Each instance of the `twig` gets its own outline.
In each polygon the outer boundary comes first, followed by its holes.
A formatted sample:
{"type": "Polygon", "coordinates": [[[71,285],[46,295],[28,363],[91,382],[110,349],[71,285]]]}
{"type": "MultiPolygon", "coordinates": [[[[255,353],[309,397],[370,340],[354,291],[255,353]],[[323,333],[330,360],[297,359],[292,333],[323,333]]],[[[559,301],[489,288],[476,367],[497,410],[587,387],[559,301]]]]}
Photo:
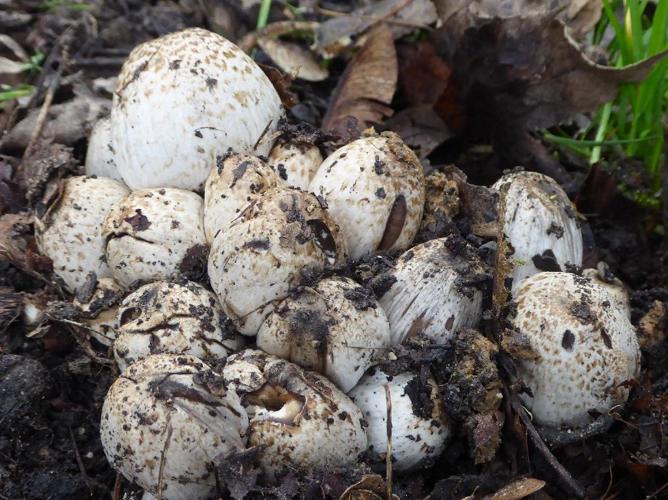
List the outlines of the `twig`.
{"type": "Polygon", "coordinates": [[[387,437],[386,460],[386,492],[387,500],[392,500],[392,421],[392,406],[390,389],[388,384],[384,385],[386,404],[386,433],[387,437]]]}
{"type": "Polygon", "coordinates": [[[166,455],[168,451],[171,440],[173,429],[171,425],[171,416],[170,419],[167,423],[167,434],[163,448],[161,452],[159,470],[159,472],[157,498],[159,500],[163,500],[164,474],[164,469],[166,461],[166,455]]]}
{"type": "Polygon", "coordinates": [[[89,489],[92,490],[91,485],[90,479],[85,469],[85,467],[78,448],[74,434],[70,425],[68,423],[68,429],[69,433],[72,443],[74,449],[75,457],[81,473],[89,489]]]}
{"type": "Polygon", "coordinates": [[[122,477],[120,473],[118,473],[117,472],[112,495],[112,500],[120,500],[121,496],[121,477],[122,477]]]}
{"type": "Polygon", "coordinates": [[[516,395],[512,395],[512,406],[514,411],[518,414],[528,433],[535,447],[554,470],[569,489],[579,498],[585,498],[585,492],[583,488],[563,466],[559,462],[547,446],[534,426],[525,409],[523,408],[516,395]]]}
{"type": "Polygon", "coordinates": [[[27,146],[26,146],[21,163],[31,156],[36,144],[40,137],[45,123],[48,116],[48,112],[51,106],[56,91],[59,85],[62,72],[62,67],[58,69],[58,70],[51,81],[48,88],[34,128],[27,146]]]}

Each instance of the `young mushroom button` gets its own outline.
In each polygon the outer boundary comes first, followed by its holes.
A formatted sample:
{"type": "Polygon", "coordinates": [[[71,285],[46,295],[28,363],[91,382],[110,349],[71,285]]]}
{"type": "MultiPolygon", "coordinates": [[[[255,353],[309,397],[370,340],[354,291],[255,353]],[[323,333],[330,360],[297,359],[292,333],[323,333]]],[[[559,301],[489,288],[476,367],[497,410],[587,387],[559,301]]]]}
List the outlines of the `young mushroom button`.
{"type": "Polygon", "coordinates": [[[109,116],[101,119],[95,124],[89,138],[85,162],[85,171],[87,175],[110,178],[122,182],[124,182],[117,168],[115,157],[115,150],[111,142],[111,122],[109,116]]]}

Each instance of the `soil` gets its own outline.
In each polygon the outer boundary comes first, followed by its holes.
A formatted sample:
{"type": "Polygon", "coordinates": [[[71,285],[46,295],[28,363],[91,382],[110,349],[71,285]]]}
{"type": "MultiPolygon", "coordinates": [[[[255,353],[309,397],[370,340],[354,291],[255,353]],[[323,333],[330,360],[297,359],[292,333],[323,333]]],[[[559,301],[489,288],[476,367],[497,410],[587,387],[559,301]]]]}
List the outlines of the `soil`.
{"type": "MultiPolygon", "coordinates": [[[[668,356],[666,308],[668,301],[668,239],[658,230],[657,213],[636,204],[617,191],[606,175],[587,177],[579,165],[564,161],[568,175],[563,185],[587,220],[582,224],[586,242],[585,267],[593,267],[601,260],[631,289],[632,321],[640,330],[643,349],[643,373],[632,385],[629,404],[614,415],[608,431],[552,447],[553,457],[535,443],[516,409],[516,381],[510,346],[500,350],[493,339],[493,318],[487,317],[481,332],[464,331],[451,346],[435,349],[411,343],[397,352],[399,366],[430,370],[444,388],[445,405],[457,409],[449,416],[462,432],[455,432],[445,453],[425,470],[394,478],[392,492],[402,498],[456,499],[472,495],[479,499],[526,475],[547,481],[535,498],[566,498],[584,494],[591,498],[657,498],[668,495],[668,356]],[[499,408],[490,402],[490,395],[501,390],[506,398],[499,408]],[[583,488],[575,491],[555,461],[583,488]],[[503,439],[497,451],[496,435],[503,439]]],[[[99,438],[100,410],[107,390],[117,375],[107,348],[90,339],[86,341],[61,322],[51,322],[33,334],[19,317],[22,293],[56,301],[63,296],[57,282],[43,278],[48,271],[27,235],[23,261],[6,257],[0,241],[0,499],[141,498],[141,490],[117,474],[107,463],[99,438]]],[[[41,92],[30,108],[38,108],[48,86],[46,77],[61,79],[53,97],[55,105],[72,101],[80,91],[80,84],[104,86],[104,79],[116,74],[130,49],[142,41],[188,26],[216,27],[238,39],[254,25],[259,6],[244,9],[235,1],[185,2],[96,1],[95,19],[81,22],[81,11],[66,7],[40,8],[37,1],[10,2],[11,8],[0,7],[0,27],[24,47],[46,54],[42,75],[30,76],[41,92]],[[58,59],[58,46],[68,42],[70,62],[58,59]]],[[[0,213],[18,214],[29,207],[38,211],[47,183],[76,170],[84,161],[88,130],[77,131],[68,141],[69,147],[38,142],[30,154],[54,159],[48,166],[34,167],[37,162],[22,162],[23,147],[5,144],[0,150],[0,213]],[[24,180],[28,163],[36,169],[24,180]]],[[[370,472],[364,464],[352,471],[288,475],[277,488],[261,485],[252,474],[255,449],[227,458],[219,464],[221,478],[235,482],[232,494],[258,498],[352,498],[349,488],[370,472]]],[[[453,137],[434,150],[425,165],[448,174],[448,164],[455,163],[472,184],[491,185],[502,173],[506,163],[493,153],[481,155],[469,141],[453,137]]],[[[290,110],[290,120],[319,125],[346,63],[336,58],[330,67],[330,79],[320,83],[292,82],[300,102],[290,110]]],[[[380,296],[391,284],[382,273],[394,257],[383,255],[368,259],[346,273],[380,296]]],[[[474,232],[475,218],[447,213],[424,229],[420,236],[424,241],[456,229],[475,246],[485,244],[474,232]]],[[[206,247],[191,249],[182,270],[187,277],[206,284],[206,247]]],[[[8,106],[0,109],[0,129],[10,130],[28,111],[8,106]]],[[[355,485],[362,498],[381,498],[385,493],[382,486],[355,485]]],[[[352,7],[336,0],[320,3],[325,8],[341,11],[352,7]]],[[[405,206],[397,205],[392,213],[403,221],[405,206]]],[[[143,227],[146,218],[139,212],[131,222],[143,227]]],[[[356,296],[360,308],[367,307],[367,294],[356,296]]],[[[260,50],[256,57],[261,63],[271,62],[260,50]]],[[[333,244],[329,236],[320,243],[328,249],[333,244]]],[[[395,240],[388,225],[384,239],[395,240]]],[[[314,220],[313,233],[322,234],[314,220]]],[[[422,400],[417,386],[415,400],[422,400]]]]}

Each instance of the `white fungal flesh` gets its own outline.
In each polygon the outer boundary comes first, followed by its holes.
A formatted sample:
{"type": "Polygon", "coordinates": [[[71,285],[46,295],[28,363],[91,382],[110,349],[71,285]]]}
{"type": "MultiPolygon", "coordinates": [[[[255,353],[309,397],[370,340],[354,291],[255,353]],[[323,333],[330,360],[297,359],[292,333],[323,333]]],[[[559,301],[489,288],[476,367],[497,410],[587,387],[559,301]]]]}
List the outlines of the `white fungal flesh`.
{"type": "Polygon", "coordinates": [[[154,496],[171,500],[206,499],[217,495],[216,475],[211,465],[216,458],[245,449],[245,438],[248,426],[248,419],[236,393],[219,388],[213,394],[199,379],[211,371],[209,367],[195,357],[160,354],[151,356],[131,366],[112,385],[105,399],[100,426],[102,444],[109,463],[131,482],[135,482],[154,496]]]}
{"type": "Polygon", "coordinates": [[[587,278],[568,273],[543,272],[526,279],[518,289],[515,298],[515,311],[510,320],[515,328],[529,340],[531,347],[538,357],[534,360],[520,360],[519,367],[521,378],[531,389],[534,397],[524,396],[525,402],[538,424],[558,428],[562,426],[582,427],[593,421],[597,413],[606,415],[614,406],[626,403],[629,390],[624,384],[638,376],[640,367],[640,353],[635,331],[624,310],[613,301],[607,291],[587,278]]]}
{"type": "Polygon", "coordinates": [[[345,245],[336,226],[313,194],[289,189],[276,188],[266,192],[264,196],[249,205],[234,223],[214,239],[208,261],[208,271],[212,287],[219,298],[224,311],[242,334],[255,335],[264,319],[273,309],[276,303],[286,297],[289,290],[300,282],[304,270],[321,270],[326,266],[341,262],[345,255],[345,245]]]}
{"type": "Polygon", "coordinates": [[[518,172],[505,175],[494,184],[493,188],[497,190],[507,189],[505,197],[503,229],[505,235],[515,252],[509,257],[513,268],[513,293],[525,278],[542,271],[566,271],[568,266],[582,266],[583,250],[582,234],[575,210],[566,194],[556,181],[542,174],[531,172],[518,172]],[[560,267],[552,269],[555,264],[560,267]]]}
{"type": "Polygon", "coordinates": [[[205,245],[205,238],[202,221],[203,217],[203,200],[197,194],[180,189],[164,188],[160,189],[134,191],[115,205],[110,211],[104,223],[103,234],[107,241],[106,258],[115,279],[124,286],[128,286],[136,281],[149,281],[165,279],[178,275],[180,265],[189,250],[197,245],[205,245]]]}
{"type": "Polygon", "coordinates": [[[343,231],[351,257],[357,258],[378,250],[402,250],[408,248],[417,233],[422,217],[425,199],[425,185],[422,167],[414,153],[394,133],[386,132],[381,135],[359,139],[344,146],[333,153],[322,163],[310,184],[310,190],[324,199],[330,214],[343,231]]]}
{"type": "Polygon", "coordinates": [[[119,368],[123,371],[131,364],[151,354],[167,353],[192,355],[204,360],[224,359],[238,347],[235,337],[227,337],[221,326],[223,316],[215,296],[198,284],[190,282],[180,284],[161,281],[143,286],[125,298],[118,311],[118,336],[114,344],[114,354],[119,368]]]}
{"type": "Polygon", "coordinates": [[[95,125],[90,135],[88,145],[85,162],[85,167],[86,175],[110,178],[123,183],[123,179],[118,171],[115,159],[115,151],[111,142],[111,122],[109,116],[99,120],[95,125]]]}
{"type": "Polygon", "coordinates": [[[105,240],[102,233],[102,225],[111,207],[125,197],[129,191],[121,184],[111,179],[80,176],[68,178],[64,181],[61,195],[48,210],[44,217],[36,220],[36,239],[40,252],[52,260],[54,271],[63,281],[70,292],[74,292],[85,283],[89,273],[95,273],[98,278],[110,276],[110,270],[105,261],[105,240]]]}
{"type": "Polygon", "coordinates": [[[384,466],[388,448],[388,413],[391,413],[392,468],[399,472],[410,471],[425,465],[429,460],[437,458],[443,451],[450,433],[448,424],[435,380],[429,377],[424,384],[416,373],[406,372],[391,376],[377,369],[373,373],[365,376],[349,395],[362,412],[367,423],[367,433],[369,445],[369,452],[373,461],[384,466]],[[425,401],[430,401],[431,408],[426,406],[425,401]],[[389,408],[387,395],[386,387],[389,391],[389,408]]]}
{"type": "Polygon", "coordinates": [[[293,469],[303,472],[349,466],[357,462],[359,454],[367,448],[367,439],[362,424],[362,414],[352,401],[323,376],[303,370],[296,365],[259,351],[247,350],[229,357],[222,374],[227,386],[244,387],[245,392],[241,396],[249,416],[248,446],[261,446],[262,452],[259,458],[262,471],[267,478],[272,480],[293,469]]]}
{"type": "Polygon", "coordinates": [[[164,36],[140,45],[131,52],[120,73],[111,111],[111,133],[119,172],[127,184],[133,189],[167,186],[188,189],[200,189],[218,155],[223,155],[230,147],[234,152],[267,155],[271,147],[271,138],[283,112],[279,96],[270,81],[256,63],[238,47],[218,34],[197,28],[191,28],[164,36]]]}
{"type": "Polygon", "coordinates": [[[289,141],[276,144],[269,155],[269,163],[279,176],[288,186],[305,190],[308,190],[311,181],[323,161],[322,156],[318,147],[312,144],[300,142],[289,141]]]}
{"type": "Polygon", "coordinates": [[[249,203],[261,197],[266,190],[281,184],[278,175],[261,159],[248,155],[230,154],[220,161],[212,170],[205,184],[204,205],[204,226],[207,242],[212,243],[217,232],[227,227],[249,203]]]}
{"type": "Polygon", "coordinates": [[[267,318],[258,332],[256,341],[258,347],[266,352],[288,360],[308,369],[324,374],[345,393],[353,388],[367,368],[381,360],[387,348],[391,346],[390,328],[385,314],[373,296],[349,278],[326,278],[313,287],[304,288],[298,295],[289,297],[279,304],[267,318]]]}
{"type": "Polygon", "coordinates": [[[480,320],[482,313],[483,284],[485,276],[482,265],[472,248],[459,238],[449,237],[436,239],[414,247],[399,257],[395,266],[388,274],[395,280],[379,300],[387,315],[390,325],[393,344],[401,344],[407,337],[423,335],[439,345],[443,345],[449,341],[454,333],[462,328],[475,327],[480,320]]]}

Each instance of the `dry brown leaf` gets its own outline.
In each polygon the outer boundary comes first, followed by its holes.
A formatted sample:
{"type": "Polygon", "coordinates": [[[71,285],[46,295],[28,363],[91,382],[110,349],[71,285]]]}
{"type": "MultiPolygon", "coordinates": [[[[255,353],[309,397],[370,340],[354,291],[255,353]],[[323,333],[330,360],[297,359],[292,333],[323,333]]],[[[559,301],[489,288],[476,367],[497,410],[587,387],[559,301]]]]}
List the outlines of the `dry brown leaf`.
{"type": "Polygon", "coordinates": [[[410,146],[421,159],[425,158],[442,143],[452,136],[444,122],[433,109],[430,105],[422,105],[408,108],[401,111],[388,120],[384,122],[384,127],[399,134],[405,143],[410,146]]]}
{"type": "Polygon", "coordinates": [[[314,54],[297,44],[283,41],[278,39],[267,37],[259,37],[256,43],[282,71],[296,77],[294,78],[315,82],[325,80],[329,75],[328,70],[320,66],[314,54]]]}
{"type": "Polygon", "coordinates": [[[529,477],[519,479],[505,486],[492,495],[486,498],[489,500],[519,500],[528,496],[542,489],[546,485],[545,481],[529,477]]]}
{"type": "Polygon", "coordinates": [[[392,115],[392,110],[389,106],[396,91],[398,67],[396,53],[391,31],[384,23],[369,32],[366,43],[349,63],[340,79],[322,123],[323,131],[337,135],[346,141],[357,138],[363,129],[372,124],[379,123],[383,118],[392,115]]]}

